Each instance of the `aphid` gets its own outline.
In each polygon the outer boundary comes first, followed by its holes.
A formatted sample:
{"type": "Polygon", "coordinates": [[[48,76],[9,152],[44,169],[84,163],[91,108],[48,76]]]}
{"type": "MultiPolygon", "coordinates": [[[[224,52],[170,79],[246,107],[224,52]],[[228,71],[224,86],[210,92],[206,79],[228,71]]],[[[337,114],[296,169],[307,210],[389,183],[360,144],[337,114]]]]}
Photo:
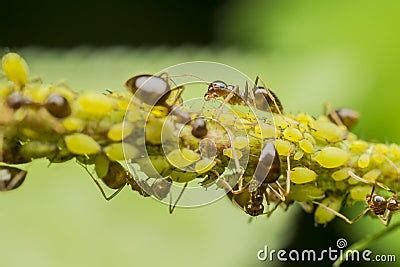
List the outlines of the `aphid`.
{"type": "Polygon", "coordinates": [[[225,104],[238,105],[253,105],[258,109],[264,111],[272,111],[270,112],[281,114],[283,110],[283,107],[278,97],[269,89],[263,86],[258,86],[259,77],[257,75],[253,89],[253,97],[250,95],[247,82],[243,93],[241,93],[238,86],[229,85],[222,81],[218,80],[210,83],[208,87],[207,91],[204,96],[205,102],[213,99],[220,98],[224,99],[224,101],[220,108],[225,104]]]}
{"type": "Polygon", "coordinates": [[[376,181],[372,182],[364,179],[356,175],[352,171],[348,171],[349,175],[355,179],[362,182],[369,184],[373,184],[371,193],[366,196],[366,201],[367,207],[358,215],[351,220],[342,214],[319,202],[313,201],[314,204],[318,205],[332,213],[345,221],[350,224],[353,224],[369,212],[371,212],[377,216],[381,221],[384,225],[388,225],[394,212],[400,210],[400,203],[398,200],[397,193],[381,183],[376,181]],[[387,199],[379,194],[374,194],[376,185],[383,189],[392,193],[391,197],[387,199]]]}
{"type": "Polygon", "coordinates": [[[4,166],[0,166],[0,191],[8,191],[13,190],[19,187],[24,181],[27,174],[27,172],[23,170],[13,167],[4,166]]]}
{"type": "MultiPolygon", "coordinates": [[[[168,82],[169,77],[165,73],[158,76],[147,74],[135,76],[126,81],[125,86],[139,99],[149,105],[168,107],[168,113],[175,116],[178,122],[184,124],[188,123],[191,119],[190,113],[182,110],[176,104],[181,101],[181,97],[184,87],[182,86],[171,87],[168,82]],[[172,97],[172,102],[168,100],[172,97]]],[[[205,126],[205,120],[202,126],[198,123],[201,122],[196,120],[190,123],[193,129],[192,134],[198,138],[202,138],[207,134],[207,130],[205,126]]]]}
{"type": "Polygon", "coordinates": [[[333,111],[329,112],[328,117],[332,122],[338,125],[344,125],[347,129],[351,129],[352,128],[356,125],[358,121],[360,116],[359,112],[353,110],[348,108],[341,108],[333,111]]]}
{"type": "Polygon", "coordinates": [[[64,118],[68,117],[71,113],[71,108],[66,98],[58,94],[51,94],[47,99],[46,103],[44,105],[47,111],[52,115],[57,118],[64,118]]]}

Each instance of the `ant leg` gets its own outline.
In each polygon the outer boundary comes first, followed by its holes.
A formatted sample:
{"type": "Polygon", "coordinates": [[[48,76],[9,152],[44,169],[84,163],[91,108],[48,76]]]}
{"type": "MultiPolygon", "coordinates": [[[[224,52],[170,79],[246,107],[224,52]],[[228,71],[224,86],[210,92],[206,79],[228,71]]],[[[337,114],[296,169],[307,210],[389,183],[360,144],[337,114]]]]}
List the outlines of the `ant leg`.
{"type": "Polygon", "coordinates": [[[173,206],[172,205],[172,196],[170,192],[170,200],[169,209],[169,213],[172,214],[174,210],[175,209],[177,204],[182,196],[186,188],[187,188],[188,183],[187,181],[184,185],[173,206]]]}
{"type": "Polygon", "coordinates": [[[268,188],[266,188],[266,189],[263,194],[264,194],[264,196],[268,206],[270,205],[270,203],[268,193],[268,188]]]}
{"type": "Polygon", "coordinates": [[[333,119],[335,124],[340,126],[344,126],[343,122],[338,115],[336,111],[332,110],[331,104],[329,103],[325,103],[325,114],[326,116],[330,115],[332,119],[333,119]]]}
{"type": "Polygon", "coordinates": [[[83,167],[90,176],[100,191],[105,200],[109,201],[110,200],[114,198],[115,196],[119,194],[124,187],[125,186],[123,186],[118,189],[112,194],[109,196],[107,196],[104,190],[100,184],[95,178],[91,172],[90,172],[86,166],[81,163],[77,163],[79,164],[83,167]]]}
{"type": "Polygon", "coordinates": [[[233,91],[232,92],[231,91],[227,97],[226,97],[222,103],[218,108],[217,112],[216,119],[218,119],[222,113],[223,109],[223,108],[231,99],[235,94],[233,91]]]}
{"type": "Polygon", "coordinates": [[[268,188],[282,201],[284,202],[286,200],[284,195],[283,195],[279,192],[278,192],[269,184],[268,183],[268,188]]]}
{"type": "MultiPolygon", "coordinates": [[[[269,88],[268,90],[268,88],[262,80],[260,78],[262,85],[263,83],[263,87],[264,87],[266,92],[267,92],[268,97],[273,101],[275,107],[279,114],[283,116],[283,114],[280,107],[277,102],[273,93],[272,94],[269,88]]],[[[256,81],[258,82],[259,77],[257,75],[256,81]]]]}
{"type": "Polygon", "coordinates": [[[385,190],[392,193],[395,193],[395,191],[383,184],[383,183],[375,181],[371,181],[364,179],[360,177],[350,170],[349,169],[348,173],[351,177],[361,182],[368,184],[376,185],[385,190]]]}
{"type": "Polygon", "coordinates": [[[370,209],[369,207],[365,208],[362,212],[352,219],[351,220],[344,215],[329,207],[321,203],[316,201],[311,201],[315,204],[323,208],[340,218],[347,222],[348,224],[352,224],[354,223],[363,217],[370,209]]]}

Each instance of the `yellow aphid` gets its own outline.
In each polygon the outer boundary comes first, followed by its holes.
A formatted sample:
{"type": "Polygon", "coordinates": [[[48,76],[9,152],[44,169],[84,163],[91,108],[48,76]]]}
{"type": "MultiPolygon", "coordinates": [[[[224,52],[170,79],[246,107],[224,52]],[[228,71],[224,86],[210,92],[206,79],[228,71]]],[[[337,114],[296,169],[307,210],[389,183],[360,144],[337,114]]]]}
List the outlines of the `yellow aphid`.
{"type": "Polygon", "coordinates": [[[303,184],[316,180],[317,176],[317,175],[314,171],[304,167],[296,167],[292,169],[291,174],[291,181],[296,184],[303,184]]]}
{"type": "Polygon", "coordinates": [[[314,121],[314,119],[309,115],[305,113],[300,113],[296,116],[296,120],[307,125],[314,121]]]}
{"type": "Polygon", "coordinates": [[[108,132],[108,134],[107,135],[110,140],[116,141],[120,141],[122,140],[131,134],[133,130],[133,126],[131,123],[127,122],[123,123],[119,123],[112,126],[108,132]]]}
{"type": "Polygon", "coordinates": [[[254,129],[256,136],[264,139],[269,138],[275,138],[279,136],[280,132],[272,125],[264,123],[260,123],[256,125],[254,129]]]}
{"type": "Polygon", "coordinates": [[[352,177],[350,177],[347,181],[348,184],[353,185],[358,184],[360,181],[352,177]]]}
{"type": "Polygon", "coordinates": [[[276,126],[281,128],[284,129],[289,125],[288,123],[283,116],[279,115],[274,115],[273,117],[273,121],[275,125],[276,126]]]}
{"type": "Polygon", "coordinates": [[[24,91],[24,95],[28,96],[33,102],[38,103],[44,103],[49,95],[50,94],[50,90],[49,87],[45,86],[34,86],[36,87],[27,86],[24,91]]]}
{"type": "Polygon", "coordinates": [[[168,115],[169,111],[167,107],[161,106],[154,106],[153,108],[152,106],[151,112],[154,116],[159,117],[164,117],[168,115]]]}
{"type": "Polygon", "coordinates": [[[160,175],[164,176],[169,175],[170,166],[168,162],[163,155],[161,156],[150,156],[136,159],[135,162],[140,166],[140,170],[145,173],[148,177],[156,177],[160,175]]]}
{"type": "Polygon", "coordinates": [[[114,103],[112,99],[104,95],[104,94],[92,92],[86,92],[88,93],[83,93],[78,99],[79,106],[81,111],[82,111],[82,115],[90,117],[101,117],[105,116],[110,113],[113,109],[113,105],[114,103]]]}
{"type": "Polygon", "coordinates": [[[228,113],[224,113],[220,115],[219,119],[219,123],[221,123],[223,125],[233,125],[236,118],[233,114],[228,113]]]}
{"type": "Polygon", "coordinates": [[[349,153],[342,149],[335,147],[328,147],[324,148],[319,152],[317,154],[314,158],[314,160],[318,162],[322,167],[329,168],[336,168],[341,166],[345,164],[349,159],[349,153]]]}
{"type": "Polygon", "coordinates": [[[316,144],[315,138],[309,133],[305,132],[304,134],[303,132],[304,139],[305,139],[311,142],[313,145],[316,144]]]}
{"type": "Polygon", "coordinates": [[[381,170],[377,169],[372,169],[374,170],[371,170],[364,174],[363,177],[365,180],[372,181],[376,181],[378,177],[382,174],[381,170]]]}
{"type": "Polygon", "coordinates": [[[391,144],[389,148],[389,150],[394,159],[400,159],[400,148],[399,146],[395,144],[391,144]]]}
{"type": "Polygon", "coordinates": [[[336,125],[330,122],[320,121],[316,121],[312,124],[312,128],[316,131],[313,131],[313,135],[318,138],[330,142],[337,142],[343,139],[344,133],[344,131],[336,125]]]}
{"type": "Polygon", "coordinates": [[[137,148],[129,144],[120,142],[121,143],[114,143],[104,148],[104,151],[108,158],[113,161],[126,160],[132,159],[138,156],[139,152],[137,148]]]}
{"type": "Polygon", "coordinates": [[[170,164],[179,169],[186,167],[192,164],[200,159],[200,155],[197,153],[189,149],[185,148],[182,149],[182,150],[178,148],[168,153],[167,158],[170,164]]]}
{"type": "Polygon", "coordinates": [[[382,154],[386,155],[389,151],[389,147],[387,145],[383,144],[376,144],[374,147],[374,152],[379,153],[377,154],[382,154]]]}
{"type": "Polygon", "coordinates": [[[154,145],[158,145],[161,144],[162,140],[171,140],[175,137],[174,132],[174,126],[169,120],[163,119],[156,119],[154,118],[147,121],[145,131],[146,142],[148,142],[154,145]]]}
{"type": "Polygon", "coordinates": [[[351,168],[343,168],[341,169],[336,171],[332,173],[331,177],[336,181],[341,181],[347,179],[349,176],[348,172],[351,171],[351,168]]]}
{"type": "Polygon", "coordinates": [[[95,158],[95,170],[98,177],[99,178],[106,176],[109,170],[109,166],[110,162],[108,158],[102,153],[100,154],[98,154],[95,158]]]}
{"type": "Polygon", "coordinates": [[[358,186],[356,186],[350,189],[350,195],[353,200],[358,201],[365,201],[368,194],[369,195],[371,192],[371,186],[364,185],[360,186],[362,185],[358,186]]]}
{"type": "Polygon", "coordinates": [[[227,148],[223,150],[223,154],[228,157],[232,159],[236,158],[235,157],[234,156],[234,152],[236,155],[237,160],[238,159],[240,159],[243,155],[241,151],[240,150],[236,150],[231,148],[227,148]]]}
{"type": "Polygon", "coordinates": [[[303,202],[310,201],[323,198],[324,196],[324,191],[313,184],[304,184],[302,185],[294,185],[292,186],[289,194],[289,198],[295,201],[299,202],[303,202]]]}
{"type": "Polygon", "coordinates": [[[248,137],[244,136],[238,136],[234,138],[233,142],[232,147],[236,149],[242,149],[246,147],[248,147],[249,143],[248,142],[248,137]]]}
{"type": "Polygon", "coordinates": [[[198,174],[195,172],[188,172],[173,170],[169,175],[169,176],[174,182],[183,183],[189,182],[193,180],[197,177],[198,174]]]}
{"type": "Polygon", "coordinates": [[[86,155],[97,154],[101,149],[100,145],[91,137],[87,135],[80,133],[75,133],[70,135],[69,135],[64,138],[67,148],[71,153],[81,155],[86,155]]]}
{"type": "Polygon", "coordinates": [[[313,153],[314,151],[314,147],[311,141],[307,140],[308,139],[304,139],[299,142],[300,149],[301,148],[304,152],[309,153],[313,153]]]}
{"type": "Polygon", "coordinates": [[[83,130],[85,126],[85,122],[83,120],[76,117],[72,117],[72,116],[63,120],[62,124],[67,131],[74,132],[78,132],[83,130]]]}
{"type": "Polygon", "coordinates": [[[234,127],[241,130],[245,129],[249,129],[253,127],[251,121],[244,119],[237,119],[235,122],[234,127]]]}
{"type": "Polygon", "coordinates": [[[130,122],[136,122],[142,120],[144,117],[142,113],[138,110],[131,110],[131,109],[127,112],[126,116],[126,120],[130,122]]]}
{"type": "Polygon", "coordinates": [[[355,153],[363,153],[367,150],[369,146],[367,142],[359,140],[355,140],[357,141],[353,141],[350,145],[350,150],[355,153]]]}
{"type": "MultiPolygon", "coordinates": [[[[337,216],[330,211],[329,211],[325,208],[321,206],[318,206],[315,211],[314,216],[315,222],[318,224],[326,224],[333,220],[333,219],[337,216]]],[[[336,197],[330,196],[332,197],[325,198],[321,203],[330,208],[338,212],[339,212],[342,206],[342,199],[338,197],[336,197]]]]}
{"type": "Polygon", "coordinates": [[[361,155],[358,160],[358,164],[357,162],[359,168],[367,168],[369,166],[370,162],[370,155],[367,153],[365,153],[361,155]]]}
{"type": "Polygon", "coordinates": [[[23,58],[17,54],[15,53],[9,53],[5,55],[4,55],[2,59],[2,67],[3,71],[7,78],[9,80],[13,82],[17,85],[19,86],[23,86],[28,82],[29,74],[29,69],[27,64],[23,58]]]}
{"type": "Polygon", "coordinates": [[[301,140],[303,137],[302,133],[296,128],[292,127],[287,127],[283,132],[283,134],[284,138],[288,140],[293,142],[297,142],[301,140]]]}
{"type": "Polygon", "coordinates": [[[385,159],[385,155],[377,153],[373,153],[372,155],[372,159],[375,163],[380,164],[384,162],[386,158],[385,159]]]}
{"type": "Polygon", "coordinates": [[[196,163],[194,169],[198,174],[202,174],[207,172],[211,170],[215,165],[216,163],[214,160],[206,158],[204,158],[197,162],[196,163]]]}
{"type": "Polygon", "coordinates": [[[358,139],[357,135],[351,132],[348,132],[347,134],[347,138],[345,138],[349,141],[354,141],[358,139]]]}
{"type": "Polygon", "coordinates": [[[294,160],[299,160],[304,156],[304,152],[300,150],[296,152],[294,156],[294,160]]]}
{"type": "Polygon", "coordinates": [[[290,155],[293,149],[293,144],[288,141],[284,140],[277,139],[279,140],[275,140],[275,147],[277,150],[279,155],[282,156],[286,156],[290,155]]]}

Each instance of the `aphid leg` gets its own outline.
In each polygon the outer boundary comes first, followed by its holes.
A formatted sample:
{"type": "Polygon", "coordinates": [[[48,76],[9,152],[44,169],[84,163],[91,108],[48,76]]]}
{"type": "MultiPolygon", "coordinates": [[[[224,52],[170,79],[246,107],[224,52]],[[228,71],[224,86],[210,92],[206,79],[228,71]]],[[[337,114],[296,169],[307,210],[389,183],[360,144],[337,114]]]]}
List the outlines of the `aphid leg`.
{"type": "Polygon", "coordinates": [[[344,215],[329,207],[319,202],[315,201],[313,201],[313,203],[323,208],[340,218],[347,222],[348,224],[352,224],[354,223],[363,217],[370,209],[369,207],[365,208],[362,212],[352,219],[351,220],[344,215]]]}
{"type": "Polygon", "coordinates": [[[360,177],[350,170],[349,169],[348,173],[351,177],[359,181],[367,184],[376,185],[385,190],[392,193],[395,193],[395,191],[390,188],[382,183],[380,182],[375,181],[371,181],[364,179],[360,177]]]}
{"type": "Polygon", "coordinates": [[[290,158],[288,154],[287,159],[287,167],[286,184],[286,194],[287,196],[290,192],[291,180],[291,173],[290,158]]]}
{"type": "Polygon", "coordinates": [[[169,209],[169,213],[172,214],[174,210],[175,209],[177,204],[181,198],[186,188],[187,188],[188,182],[186,182],[183,187],[175,202],[173,206],[172,205],[172,195],[170,192],[170,200],[169,209]]]}
{"type": "Polygon", "coordinates": [[[78,162],[86,171],[90,176],[94,182],[97,186],[105,200],[109,201],[109,200],[113,199],[116,195],[118,195],[124,187],[125,186],[123,186],[118,189],[112,194],[109,196],[107,196],[104,190],[100,184],[93,175],[88,169],[86,166],[81,163],[78,162]]]}

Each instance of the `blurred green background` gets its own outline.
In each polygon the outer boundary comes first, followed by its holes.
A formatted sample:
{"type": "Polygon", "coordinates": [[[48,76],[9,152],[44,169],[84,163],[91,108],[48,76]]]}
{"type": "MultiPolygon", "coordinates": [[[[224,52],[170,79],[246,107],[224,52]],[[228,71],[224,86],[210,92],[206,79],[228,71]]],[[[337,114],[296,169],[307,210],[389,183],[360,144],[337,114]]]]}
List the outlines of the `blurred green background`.
{"type": "MultiPolygon", "coordinates": [[[[153,72],[178,63],[195,60],[209,60],[231,65],[251,77],[260,75],[279,96],[287,111],[293,112],[304,111],[317,115],[323,112],[324,103],[328,102],[337,107],[346,106],[361,111],[362,118],[355,131],[360,137],[375,141],[400,143],[399,67],[400,57],[400,1],[310,1],[237,1],[192,2],[174,1],[148,1],[144,3],[132,1],[121,1],[105,4],[91,1],[76,7],[69,2],[36,1],[28,4],[12,1],[3,4],[0,26],[0,44],[5,52],[9,50],[21,53],[29,62],[33,74],[41,75],[47,83],[65,79],[75,90],[123,90],[121,85],[132,73],[153,72]]],[[[168,215],[167,207],[153,200],[143,199],[126,188],[115,200],[106,203],[83,170],[74,164],[53,165],[48,168],[46,161],[37,161],[29,165],[29,176],[21,190],[1,194],[0,223],[0,266],[252,266],[279,266],[278,262],[259,262],[255,254],[266,245],[273,249],[290,248],[334,248],[338,237],[346,238],[350,244],[369,233],[383,229],[378,220],[367,218],[352,226],[336,220],[326,228],[314,227],[312,216],[294,206],[287,212],[278,212],[269,219],[259,218],[248,224],[248,217],[224,199],[205,207],[194,209],[177,209],[173,216],[168,215]]],[[[399,231],[376,243],[372,248],[373,252],[400,255],[399,231]]]]}

